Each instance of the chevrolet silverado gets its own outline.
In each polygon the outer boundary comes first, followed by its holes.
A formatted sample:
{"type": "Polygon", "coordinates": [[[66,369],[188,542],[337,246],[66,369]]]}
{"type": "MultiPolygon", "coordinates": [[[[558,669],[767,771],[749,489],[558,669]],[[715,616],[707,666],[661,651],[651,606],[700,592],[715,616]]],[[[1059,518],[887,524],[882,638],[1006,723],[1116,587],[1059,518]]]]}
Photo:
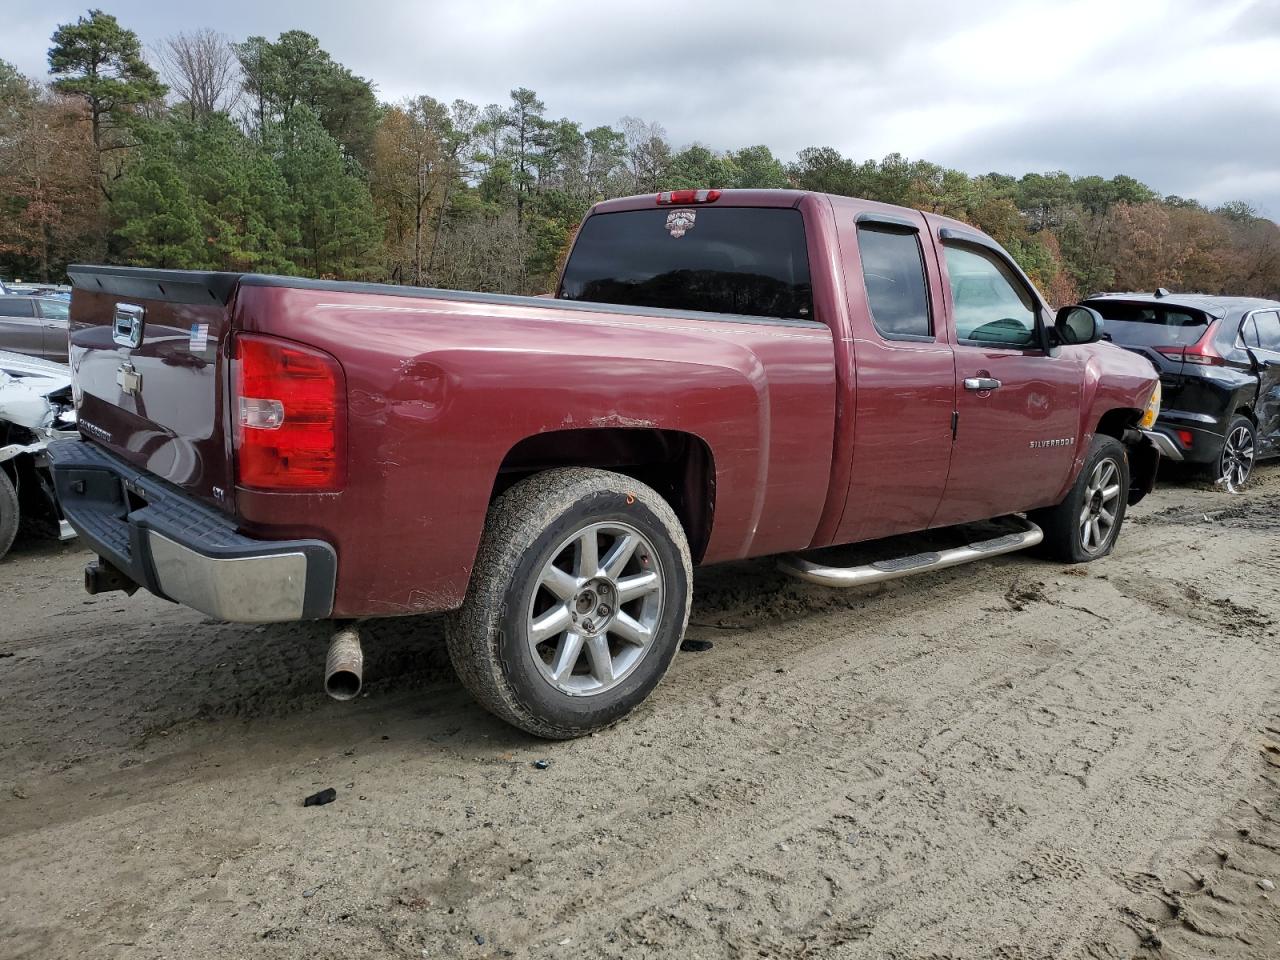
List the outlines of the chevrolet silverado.
{"type": "Polygon", "coordinates": [[[1052,311],[1011,257],[984,233],[945,216],[807,191],[674,191],[597,203],[582,223],[551,299],[259,275],[73,266],[70,347],[80,437],[51,445],[58,494],[67,518],[100,557],[85,570],[89,591],[145,589],[223,620],[254,622],[320,618],[339,622],[326,673],[331,694],[350,698],[360,689],[359,623],[369,618],[450,610],[449,651],[462,681],[488,710],[535,735],[572,738],[616,721],[649,695],[673,659],[690,615],[692,566],[776,554],[787,573],[835,587],[869,583],[1035,546],[1066,563],[1094,560],[1113,549],[1127,506],[1149,491],[1167,438],[1149,430],[1159,411],[1159,381],[1148,360],[1103,342],[1103,318],[1085,306],[1052,311]],[[811,550],[1008,517],[973,543],[846,567],[825,565],[811,550]]]}

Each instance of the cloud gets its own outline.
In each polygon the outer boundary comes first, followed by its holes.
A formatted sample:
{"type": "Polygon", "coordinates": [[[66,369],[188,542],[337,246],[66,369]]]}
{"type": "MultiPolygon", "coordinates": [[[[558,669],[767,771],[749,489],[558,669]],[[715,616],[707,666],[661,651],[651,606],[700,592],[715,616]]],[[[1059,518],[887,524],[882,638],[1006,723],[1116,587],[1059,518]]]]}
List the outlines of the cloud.
{"type": "MultiPolygon", "coordinates": [[[[1008,0],[961,5],[947,0],[901,0],[893,4],[820,0],[627,4],[585,0],[504,0],[497,2],[366,0],[362,3],[226,0],[216,8],[148,0],[122,0],[107,7],[151,44],[180,29],[211,25],[244,36],[299,28],[314,33],[337,59],[375,82],[386,100],[424,93],[446,100],[461,97],[481,104],[502,101],[515,85],[535,89],[553,117],[567,116],[591,127],[631,115],[662,123],[677,146],[698,141],[722,149],[764,142],[785,157],[808,145],[830,145],[859,160],[895,151],[976,172],[1064,169],[1074,174],[1132,174],[1162,192],[1196,197],[1210,204],[1241,198],[1278,216],[1276,63],[1280,63],[1280,6],[1273,0],[1125,0],[1008,0]]],[[[53,27],[84,13],[80,4],[9,0],[0,56],[39,74],[53,27]]]]}

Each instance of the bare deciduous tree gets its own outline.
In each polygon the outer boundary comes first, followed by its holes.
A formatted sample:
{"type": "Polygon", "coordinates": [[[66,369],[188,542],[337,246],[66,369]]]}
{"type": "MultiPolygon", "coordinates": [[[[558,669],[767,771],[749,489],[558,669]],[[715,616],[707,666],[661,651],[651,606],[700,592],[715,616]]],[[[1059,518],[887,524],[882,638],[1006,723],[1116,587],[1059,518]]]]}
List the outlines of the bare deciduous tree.
{"type": "Polygon", "coordinates": [[[233,109],[240,94],[239,62],[227,37],[211,29],[205,28],[195,31],[175,34],[162,42],[156,52],[166,79],[175,94],[186,103],[192,120],[215,112],[233,109]]]}

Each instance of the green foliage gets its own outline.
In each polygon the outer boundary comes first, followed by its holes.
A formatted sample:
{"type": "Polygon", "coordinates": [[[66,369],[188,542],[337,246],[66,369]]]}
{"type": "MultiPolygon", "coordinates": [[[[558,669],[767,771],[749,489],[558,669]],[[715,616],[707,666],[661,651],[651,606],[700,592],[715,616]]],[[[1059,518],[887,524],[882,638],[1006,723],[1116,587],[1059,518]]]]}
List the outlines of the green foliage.
{"type": "Polygon", "coordinates": [[[809,147],[801,150],[793,163],[788,166],[789,176],[797,189],[849,196],[857,195],[857,171],[853,162],[843,157],[836,149],[829,147],[809,147]]]}
{"type": "Polygon", "coordinates": [[[250,140],[227,116],[216,114],[203,121],[192,121],[178,112],[139,128],[140,141],[114,188],[110,209],[122,257],[128,262],[195,268],[286,273],[302,270],[316,276],[373,277],[380,230],[365,181],[350,168],[338,145],[306,107],[296,107],[287,119],[268,133],[266,145],[250,140]]]}
{"type": "Polygon", "coordinates": [[[110,207],[112,216],[119,224],[116,233],[121,243],[121,254],[127,263],[167,268],[206,266],[205,247],[196,197],[192,195],[178,161],[175,131],[164,126],[157,126],[144,131],[134,156],[115,186],[110,207]]]}
{"type": "Polygon", "coordinates": [[[38,94],[38,86],[19,72],[14,65],[0,58],[0,112],[9,112],[34,100],[38,94]]]}
{"type": "Polygon", "coordinates": [[[775,157],[766,145],[757,145],[744,148],[728,154],[728,159],[736,168],[737,174],[735,186],[742,188],[777,189],[790,187],[790,183],[785,166],[775,157]]]}
{"type": "Polygon", "coordinates": [[[662,189],[730,188],[737,184],[739,177],[739,169],[728,157],[714,152],[704,145],[695,144],[673,155],[667,165],[662,183],[662,189]]]}
{"type": "Polygon", "coordinates": [[[278,122],[291,115],[296,107],[304,107],[314,113],[323,127],[341,146],[348,156],[362,163],[369,160],[379,115],[379,106],[371,83],[335,61],[321,48],[317,38],[303,31],[294,30],[283,33],[273,43],[260,35],[233,45],[243,73],[243,88],[251,101],[251,109],[260,134],[273,122],[278,122]]]}
{"type": "Polygon", "coordinates": [[[377,279],[523,293],[550,291],[583,214],[601,199],[671,189],[789,187],[901,205],[974,224],[1002,243],[1053,302],[1114,284],[1183,286],[1280,294],[1280,227],[1241,201],[1209,210],[1194,200],[1160,195],[1132,177],[1072,176],[1062,171],[978,175],[893,153],[878,160],[855,160],[830,147],[808,147],[786,165],[763,143],[723,151],[697,142],[674,151],[662,127],[633,117],[585,130],[570,118],[551,119],[535,90],[517,86],[502,105],[445,104],[423,95],[393,106],[378,104],[373,85],[330,57],[315,36],[297,29],[233,44],[245,98],[241,123],[209,106],[183,116],[159,106],[166,90],[144,58],[138,38],[109,15],[96,10],[56,30],[50,54],[52,94],[0,60],[0,191],[0,259],[53,273],[73,251],[100,244],[110,229],[106,258],[155,265],[377,279]],[[102,190],[89,202],[77,183],[102,190]]]}
{"type": "Polygon", "coordinates": [[[367,183],[350,164],[337,141],[329,134],[316,114],[306,106],[295,106],[280,124],[268,132],[267,143],[277,159],[298,228],[298,240],[289,257],[310,275],[325,277],[368,278],[374,275],[382,232],[367,183]]]}
{"type": "Polygon", "coordinates": [[[52,37],[53,44],[48,53],[50,72],[56,78],[51,86],[60,93],[83,98],[89,106],[92,118],[95,145],[102,146],[102,125],[109,120],[118,123],[135,108],[163,97],[167,89],[143,57],[140,41],[135,33],[120,26],[115,17],[98,10],[90,10],[88,17],[80,17],[75,23],[59,26],[52,37]]]}
{"type": "Polygon", "coordinates": [[[297,269],[288,254],[299,242],[297,225],[286,182],[273,158],[224,115],[214,113],[205,123],[193,122],[177,115],[169,121],[179,132],[179,155],[191,194],[197,201],[202,233],[205,239],[205,261],[210,269],[292,274],[297,269]]]}

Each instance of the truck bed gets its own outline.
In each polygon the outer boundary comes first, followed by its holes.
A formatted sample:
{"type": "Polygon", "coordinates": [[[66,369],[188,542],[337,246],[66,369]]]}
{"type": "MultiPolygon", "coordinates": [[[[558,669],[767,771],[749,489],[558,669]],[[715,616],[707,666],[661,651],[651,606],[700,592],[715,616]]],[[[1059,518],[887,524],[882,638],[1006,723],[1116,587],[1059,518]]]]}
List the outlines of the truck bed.
{"type": "Polygon", "coordinates": [[[715,512],[697,556],[706,562],[808,547],[827,502],[836,400],[832,335],[823,323],[273,276],[73,266],[71,357],[82,392],[81,432],[114,456],[227,515],[238,533],[259,539],[316,541],[333,545],[340,557],[332,613],[338,616],[412,613],[453,608],[463,599],[490,495],[501,484],[577,443],[616,451],[617,466],[624,467],[635,448],[619,440],[642,435],[681,475],[665,482],[693,485],[715,512]],[[337,492],[265,492],[236,485],[230,393],[231,344],[236,334],[261,334],[309,345],[339,358],[345,378],[347,481],[337,492]],[[115,342],[118,303],[145,310],[147,332],[136,349],[115,342]],[[120,381],[126,363],[140,376],[140,390],[130,395],[120,381]]]}

